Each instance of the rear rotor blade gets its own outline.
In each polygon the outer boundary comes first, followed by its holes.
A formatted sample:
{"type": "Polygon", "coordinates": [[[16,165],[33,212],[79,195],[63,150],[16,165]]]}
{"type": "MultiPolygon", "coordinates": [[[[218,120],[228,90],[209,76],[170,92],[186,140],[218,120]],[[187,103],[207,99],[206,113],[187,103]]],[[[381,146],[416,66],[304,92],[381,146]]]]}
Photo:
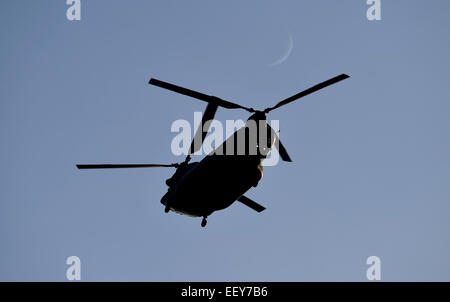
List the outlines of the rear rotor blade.
{"type": "Polygon", "coordinates": [[[194,137],[192,141],[190,149],[189,154],[193,154],[201,148],[203,141],[208,131],[211,124],[212,123],[206,123],[207,122],[213,119],[217,110],[218,106],[216,104],[208,103],[207,107],[203,115],[201,123],[198,128],[194,137]],[[206,128],[205,126],[205,122],[206,124],[206,128]]]}
{"type": "Polygon", "coordinates": [[[150,84],[166,89],[185,95],[204,101],[210,103],[229,109],[242,109],[246,110],[250,112],[254,112],[254,109],[250,108],[231,102],[221,99],[217,97],[208,95],[192,90],[179,86],[152,78],[151,78],[148,84],[150,84]]]}
{"type": "Polygon", "coordinates": [[[78,169],[105,169],[124,168],[143,168],[164,167],[177,167],[180,165],[178,164],[78,164],[76,165],[78,169]]]}
{"type": "Polygon", "coordinates": [[[258,212],[261,212],[265,210],[266,208],[263,206],[259,204],[254,201],[243,195],[237,199],[240,202],[258,212]]]}
{"type": "Polygon", "coordinates": [[[340,75],[333,78],[318,84],[297,94],[290,97],[286,99],[281,101],[274,106],[265,109],[264,112],[267,113],[275,109],[285,105],[301,98],[312,93],[331,85],[343,80],[349,78],[349,76],[345,74],[340,75]]]}

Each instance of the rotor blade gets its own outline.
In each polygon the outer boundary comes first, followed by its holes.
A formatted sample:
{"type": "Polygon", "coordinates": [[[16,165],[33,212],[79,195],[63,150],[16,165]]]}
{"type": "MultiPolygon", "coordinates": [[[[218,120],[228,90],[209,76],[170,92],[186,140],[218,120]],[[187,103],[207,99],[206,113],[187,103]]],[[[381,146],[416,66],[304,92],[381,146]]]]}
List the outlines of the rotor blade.
{"type": "Polygon", "coordinates": [[[76,165],[78,169],[102,169],[121,168],[142,168],[163,167],[177,167],[180,165],[178,164],[78,164],[76,165]]]}
{"type": "Polygon", "coordinates": [[[207,95],[199,92],[182,87],[170,83],[164,82],[153,78],[152,77],[148,83],[165,89],[166,89],[185,95],[204,101],[210,103],[229,109],[242,109],[246,110],[250,112],[254,112],[254,109],[245,107],[238,104],[227,101],[214,96],[207,95]]]}
{"type": "Polygon", "coordinates": [[[343,80],[349,78],[349,76],[345,74],[340,75],[333,78],[318,84],[297,94],[290,97],[286,99],[281,101],[274,106],[266,109],[263,111],[267,113],[275,109],[294,101],[305,96],[324,88],[331,85],[343,80]]]}
{"type": "Polygon", "coordinates": [[[279,137],[274,130],[268,123],[267,126],[268,127],[271,129],[271,135],[275,136],[275,142],[274,144],[278,151],[282,160],[288,162],[293,162],[288,154],[286,149],[279,138],[279,137]]]}
{"type": "Polygon", "coordinates": [[[279,153],[282,160],[288,162],[292,162],[291,158],[290,157],[287,152],[287,151],[284,146],[279,139],[277,135],[277,141],[275,146],[277,147],[279,153]]]}
{"type": "Polygon", "coordinates": [[[192,141],[190,149],[189,154],[192,154],[199,150],[201,147],[205,137],[209,129],[211,123],[206,123],[206,122],[212,120],[214,117],[218,107],[216,104],[208,103],[207,107],[203,115],[201,123],[198,128],[194,137],[192,141]],[[206,124],[206,128],[205,126],[205,122],[206,124]]]}
{"type": "Polygon", "coordinates": [[[261,212],[265,210],[266,208],[252,200],[243,195],[237,199],[240,202],[258,212],[261,212]]]}

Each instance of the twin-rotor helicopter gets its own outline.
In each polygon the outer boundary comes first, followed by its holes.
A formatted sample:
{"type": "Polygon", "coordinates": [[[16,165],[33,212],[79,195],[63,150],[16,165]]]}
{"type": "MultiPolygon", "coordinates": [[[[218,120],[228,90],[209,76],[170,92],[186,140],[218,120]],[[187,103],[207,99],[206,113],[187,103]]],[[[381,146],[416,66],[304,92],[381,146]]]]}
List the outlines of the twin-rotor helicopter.
{"type": "Polygon", "coordinates": [[[208,95],[152,78],[149,84],[173,91],[208,103],[187,155],[183,162],[170,164],[77,164],[78,169],[142,168],[165,167],[172,167],[177,168],[172,177],[166,180],[168,190],[161,200],[167,214],[170,211],[194,217],[202,217],[201,227],[206,227],[207,219],[213,212],[227,208],[236,201],[240,202],[258,212],[262,212],[266,208],[244,195],[249,189],[256,186],[262,178],[263,172],[261,163],[266,158],[273,147],[277,148],[282,160],[290,163],[291,159],[276,133],[266,121],[266,115],[272,111],[319,90],[348,78],[347,74],[341,74],[283,100],[272,107],[261,110],[257,110],[213,96],[208,95]],[[252,114],[248,119],[246,125],[238,130],[213,151],[199,162],[190,162],[192,154],[199,150],[202,146],[195,142],[203,142],[208,130],[209,125],[208,121],[213,120],[218,107],[229,109],[243,109],[252,114]],[[244,152],[237,152],[240,137],[244,137],[243,144],[244,152]],[[256,131],[249,131],[249,122],[254,122],[256,126],[256,131]],[[257,135],[261,133],[266,133],[266,135],[257,135]],[[234,150],[229,150],[231,145],[234,150]],[[256,134],[256,138],[251,136],[256,134]]]}

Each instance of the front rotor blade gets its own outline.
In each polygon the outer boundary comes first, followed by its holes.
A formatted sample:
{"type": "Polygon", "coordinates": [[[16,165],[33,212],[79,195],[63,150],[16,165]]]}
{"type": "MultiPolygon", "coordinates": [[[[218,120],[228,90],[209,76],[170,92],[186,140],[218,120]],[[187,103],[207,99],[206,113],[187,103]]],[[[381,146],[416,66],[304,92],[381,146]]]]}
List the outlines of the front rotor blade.
{"type": "Polygon", "coordinates": [[[124,168],[142,168],[163,167],[177,167],[180,165],[178,164],[78,164],[76,165],[78,169],[105,169],[124,168]]]}
{"type": "Polygon", "coordinates": [[[185,95],[204,101],[210,103],[229,109],[242,109],[246,110],[250,112],[254,112],[253,108],[248,108],[235,103],[230,102],[217,97],[208,95],[192,90],[179,86],[152,78],[151,78],[148,84],[150,84],[166,89],[185,95]]]}
{"type": "Polygon", "coordinates": [[[324,88],[331,85],[343,80],[349,78],[349,76],[345,74],[340,75],[333,78],[318,84],[310,88],[299,93],[279,102],[279,103],[272,107],[266,109],[263,111],[267,113],[275,109],[294,101],[305,96],[324,88]]]}
{"type": "Polygon", "coordinates": [[[211,124],[212,123],[205,123],[213,119],[217,110],[218,106],[215,104],[209,103],[203,115],[201,123],[198,128],[191,144],[189,154],[193,154],[201,148],[202,144],[211,124]]]}
{"type": "Polygon", "coordinates": [[[276,140],[275,145],[277,148],[281,158],[283,159],[281,160],[288,162],[292,162],[291,158],[290,157],[287,152],[287,151],[284,146],[279,139],[277,135],[277,142],[276,140]]]}
{"type": "Polygon", "coordinates": [[[278,151],[282,160],[288,162],[293,162],[288,154],[286,149],[279,138],[279,137],[274,130],[268,123],[267,126],[271,131],[271,135],[275,137],[275,142],[274,144],[278,151]]]}

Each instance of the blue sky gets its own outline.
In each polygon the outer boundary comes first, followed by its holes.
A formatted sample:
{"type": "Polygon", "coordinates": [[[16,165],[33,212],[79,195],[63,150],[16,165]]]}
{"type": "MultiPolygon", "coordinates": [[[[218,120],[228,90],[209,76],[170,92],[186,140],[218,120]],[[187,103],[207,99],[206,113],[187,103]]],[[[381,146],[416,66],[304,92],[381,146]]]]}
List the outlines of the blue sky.
{"type": "MultiPolygon", "coordinates": [[[[81,258],[83,281],[366,281],[367,256],[380,256],[383,281],[450,281],[450,135],[450,68],[449,1],[382,1],[382,21],[370,22],[366,19],[366,1],[201,1],[82,1],[82,21],[68,22],[65,1],[5,1],[0,3],[0,107],[1,167],[0,214],[0,281],[65,281],[66,257],[75,255],[81,258]],[[205,110],[205,103],[146,84],[151,76],[256,108],[263,108],[340,73],[348,73],[351,78],[271,113],[269,118],[280,120],[281,137],[294,162],[265,168],[263,181],[246,195],[268,208],[259,214],[238,203],[209,217],[206,229],[200,228],[200,220],[165,212],[159,201],[167,189],[163,181],[171,175],[172,169],[151,169],[100,171],[78,171],[75,163],[170,163],[184,160],[171,154],[171,123],[178,118],[193,121],[193,112],[205,110]],[[291,33],[295,47],[286,62],[276,66],[269,65],[283,55],[288,46],[291,33]]],[[[217,120],[248,118],[245,111],[218,109],[217,120]]]]}

